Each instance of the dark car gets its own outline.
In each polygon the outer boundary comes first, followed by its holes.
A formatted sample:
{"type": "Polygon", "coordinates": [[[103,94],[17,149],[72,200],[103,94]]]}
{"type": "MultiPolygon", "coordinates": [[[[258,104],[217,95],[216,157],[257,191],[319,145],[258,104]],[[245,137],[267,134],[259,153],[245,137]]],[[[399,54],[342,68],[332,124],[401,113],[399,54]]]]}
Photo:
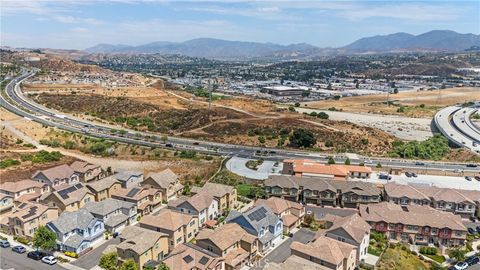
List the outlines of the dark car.
{"type": "Polygon", "coordinates": [[[173,147],[173,144],[169,143],[165,144],[166,147],[173,147]]]}
{"type": "Polygon", "coordinates": [[[45,252],[41,251],[32,251],[28,253],[27,252],[27,257],[35,260],[40,260],[44,257],[50,255],[45,252]]]}
{"type": "Polygon", "coordinates": [[[480,225],[476,227],[476,231],[480,234],[480,225]]]}
{"type": "Polygon", "coordinates": [[[12,249],[12,251],[19,253],[24,253],[26,252],[26,248],[22,246],[18,245],[16,247],[15,245],[12,249]]]}
{"type": "Polygon", "coordinates": [[[466,167],[475,168],[479,165],[473,164],[467,164],[466,167]]]}
{"type": "Polygon", "coordinates": [[[476,232],[476,230],[470,227],[468,229],[468,233],[471,234],[475,234],[476,232]]]}
{"type": "Polygon", "coordinates": [[[422,162],[415,162],[415,165],[418,166],[423,166],[426,164],[422,162]]]}
{"type": "Polygon", "coordinates": [[[412,174],[410,172],[405,172],[405,176],[410,177],[408,178],[412,177],[412,174]]]}
{"type": "Polygon", "coordinates": [[[417,174],[412,172],[412,176],[415,177],[417,177],[417,174]]]}
{"type": "Polygon", "coordinates": [[[465,176],[465,179],[468,181],[472,181],[472,178],[468,176],[465,176]]]}
{"type": "Polygon", "coordinates": [[[193,142],[193,145],[199,145],[199,142],[193,142]]]}
{"type": "Polygon", "coordinates": [[[472,265],[478,264],[480,262],[480,258],[477,256],[470,256],[472,257],[468,257],[465,261],[467,263],[471,266],[472,265]]]}
{"type": "Polygon", "coordinates": [[[480,176],[475,176],[474,178],[478,181],[480,181],[480,176]]]}

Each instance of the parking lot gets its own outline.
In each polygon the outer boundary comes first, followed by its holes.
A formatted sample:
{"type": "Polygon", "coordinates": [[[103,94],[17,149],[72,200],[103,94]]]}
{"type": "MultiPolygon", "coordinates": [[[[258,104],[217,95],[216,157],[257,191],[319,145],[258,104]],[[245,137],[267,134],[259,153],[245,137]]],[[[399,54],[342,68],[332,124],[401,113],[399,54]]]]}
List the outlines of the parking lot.
{"type": "Polygon", "coordinates": [[[34,260],[27,257],[27,253],[20,254],[12,251],[11,248],[0,248],[1,269],[32,270],[64,270],[66,269],[57,264],[53,265],[48,265],[39,261],[34,260]]]}

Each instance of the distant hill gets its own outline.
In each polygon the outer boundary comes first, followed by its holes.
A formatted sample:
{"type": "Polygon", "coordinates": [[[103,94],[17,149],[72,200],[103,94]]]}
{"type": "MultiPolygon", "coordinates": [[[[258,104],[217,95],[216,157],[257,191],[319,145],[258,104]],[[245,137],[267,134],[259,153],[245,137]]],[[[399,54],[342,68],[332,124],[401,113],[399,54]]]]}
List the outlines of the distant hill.
{"type": "Polygon", "coordinates": [[[90,53],[114,53],[137,54],[174,54],[215,59],[235,59],[275,57],[280,58],[306,58],[324,55],[352,54],[369,52],[376,53],[410,51],[463,51],[476,46],[480,46],[480,35],[468,34],[462,34],[446,30],[434,30],[417,36],[406,33],[399,33],[362,38],[344,47],[338,48],[321,48],[304,43],[285,45],[270,43],[265,43],[223,40],[210,38],[202,38],[194,39],[183,42],[172,42],[160,41],[137,46],[100,44],[84,50],[90,53]]]}
{"type": "Polygon", "coordinates": [[[417,36],[405,33],[397,33],[388,35],[363,38],[356,41],[344,47],[346,49],[350,51],[361,52],[373,51],[374,52],[409,51],[462,51],[472,47],[473,46],[480,46],[480,35],[468,34],[461,34],[453,31],[445,30],[434,30],[417,36]]]}

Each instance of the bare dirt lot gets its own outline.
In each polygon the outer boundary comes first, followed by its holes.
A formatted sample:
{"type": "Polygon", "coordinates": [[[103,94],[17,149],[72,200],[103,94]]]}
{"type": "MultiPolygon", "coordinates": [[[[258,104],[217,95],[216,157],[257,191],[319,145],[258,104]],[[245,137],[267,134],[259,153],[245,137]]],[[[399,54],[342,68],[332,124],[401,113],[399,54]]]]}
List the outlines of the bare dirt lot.
{"type": "Polygon", "coordinates": [[[436,111],[443,107],[475,100],[480,100],[480,88],[468,87],[426,91],[417,91],[401,92],[397,94],[389,94],[389,101],[394,104],[387,105],[387,94],[340,98],[340,100],[331,100],[310,102],[302,104],[302,107],[307,105],[307,108],[327,110],[331,108],[348,112],[355,112],[379,114],[398,115],[422,118],[432,118],[436,111]]]}

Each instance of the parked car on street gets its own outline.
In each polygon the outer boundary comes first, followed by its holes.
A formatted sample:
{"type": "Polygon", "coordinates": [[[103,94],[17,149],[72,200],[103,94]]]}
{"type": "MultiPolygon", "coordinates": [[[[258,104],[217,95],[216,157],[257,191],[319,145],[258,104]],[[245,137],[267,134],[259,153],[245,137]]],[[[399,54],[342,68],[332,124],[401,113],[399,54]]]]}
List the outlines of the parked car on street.
{"type": "Polygon", "coordinates": [[[10,245],[9,241],[5,240],[0,240],[0,246],[4,248],[10,247],[10,245]]]}
{"type": "Polygon", "coordinates": [[[465,176],[465,179],[468,181],[472,181],[472,178],[468,176],[465,176]]]}
{"type": "Polygon", "coordinates": [[[476,230],[470,227],[468,229],[468,233],[471,234],[476,234],[476,230]]]}
{"type": "Polygon", "coordinates": [[[477,264],[480,262],[480,258],[477,256],[472,256],[470,257],[469,257],[465,260],[466,264],[467,262],[469,266],[477,264]]]}
{"type": "Polygon", "coordinates": [[[56,258],[53,256],[46,256],[42,258],[42,262],[46,263],[50,265],[56,264],[57,262],[56,258]]]}
{"type": "Polygon", "coordinates": [[[405,176],[410,177],[408,178],[412,177],[412,174],[410,172],[405,172],[405,176]]]}
{"type": "Polygon", "coordinates": [[[35,260],[40,260],[44,257],[49,256],[47,255],[50,255],[45,252],[37,250],[38,251],[32,251],[28,253],[27,252],[27,257],[35,260]]]}
{"type": "Polygon", "coordinates": [[[463,270],[467,269],[469,265],[467,264],[469,263],[463,262],[457,262],[454,267],[455,267],[456,270],[463,270]]]}
{"type": "Polygon", "coordinates": [[[13,247],[12,246],[12,251],[19,253],[24,253],[26,252],[26,248],[22,246],[18,245],[13,247]]]}

